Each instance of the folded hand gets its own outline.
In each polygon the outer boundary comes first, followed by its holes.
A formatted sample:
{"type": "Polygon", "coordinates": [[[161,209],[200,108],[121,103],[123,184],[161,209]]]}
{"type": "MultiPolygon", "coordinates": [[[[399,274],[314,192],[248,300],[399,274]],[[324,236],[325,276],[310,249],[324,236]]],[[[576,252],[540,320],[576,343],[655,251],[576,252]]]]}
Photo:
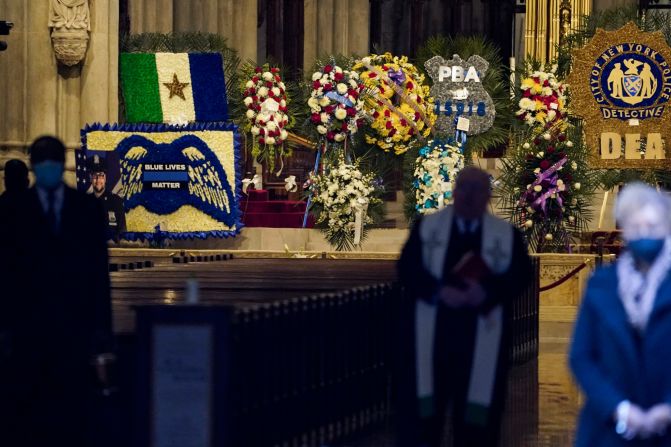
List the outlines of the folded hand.
{"type": "Polygon", "coordinates": [[[645,432],[651,435],[662,435],[666,432],[667,428],[671,422],[671,406],[667,404],[659,404],[646,411],[645,432]]]}
{"type": "Polygon", "coordinates": [[[463,289],[450,286],[444,286],[440,291],[439,297],[449,308],[477,307],[481,305],[486,298],[486,293],[483,287],[477,282],[470,280],[466,280],[467,287],[463,289]]]}

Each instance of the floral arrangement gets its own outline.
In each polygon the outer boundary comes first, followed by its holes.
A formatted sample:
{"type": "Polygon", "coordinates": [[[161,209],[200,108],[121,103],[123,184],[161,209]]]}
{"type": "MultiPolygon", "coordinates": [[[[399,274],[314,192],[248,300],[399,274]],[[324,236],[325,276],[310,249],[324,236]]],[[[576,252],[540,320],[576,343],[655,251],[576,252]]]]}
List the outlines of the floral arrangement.
{"type": "MultiPolygon", "coordinates": [[[[123,238],[133,240],[151,240],[155,238],[183,239],[236,236],[241,228],[239,202],[241,194],[241,178],[237,167],[240,162],[240,139],[236,125],[225,123],[192,123],[185,127],[141,124],[105,125],[95,124],[86,126],[82,131],[82,156],[77,158],[78,167],[85,166],[87,153],[101,151],[119,158],[118,171],[107,170],[108,179],[118,179],[115,187],[123,199],[126,212],[127,232],[123,238]],[[185,167],[179,170],[165,171],[146,171],[145,166],[154,163],[185,167]]],[[[85,190],[87,184],[78,182],[79,190],[85,190]]]]}
{"type": "Polygon", "coordinates": [[[246,116],[249,120],[252,134],[260,145],[273,145],[280,144],[287,139],[288,133],[284,128],[288,123],[286,86],[281,80],[278,68],[274,67],[265,72],[261,67],[256,67],[254,76],[245,83],[244,103],[247,108],[246,116]]]}
{"type": "Polygon", "coordinates": [[[583,230],[591,215],[588,209],[595,186],[594,174],[588,168],[588,149],[581,143],[573,143],[580,140],[580,129],[573,128],[573,140],[561,130],[547,131],[539,135],[532,135],[515,150],[503,163],[502,188],[503,208],[524,233],[532,249],[539,252],[546,251],[567,251],[572,237],[571,233],[583,230]]]}
{"type": "Polygon", "coordinates": [[[334,63],[325,65],[313,73],[310,88],[310,96],[307,103],[310,108],[310,122],[316,126],[318,134],[330,143],[343,143],[347,137],[356,133],[362,124],[363,118],[363,102],[361,98],[364,88],[359,79],[358,73],[352,71],[344,70],[339,66],[334,63]]]}
{"type": "Polygon", "coordinates": [[[558,66],[553,65],[550,71],[544,71],[542,66],[541,68],[532,72],[522,79],[520,86],[521,94],[518,103],[519,108],[516,114],[517,118],[524,122],[527,126],[534,127],[539,126],[549,128],[558,122],[563,120],[566,115],[566,98],[565,94],[566,88],[565,84],[559,81],[555,75],[558,66]]]}
{"type": "Polygon", "coordinates": [[[382,205],[379,195],[381,188],[377,183],[374,175],[361,173],[358,164],[348,164],[343,157],[339,157],[338,161],[330,167],[327,172],[320,174],[311,174],[305,186],[312,195],[312,207],[311,212],[315,215],[317,226],[321,227],[327,240],[338,250],[349,250],[359,245],[365,238],[367,230],[365,226],[374,222],[373,209],[382,205]]]}
{"type": "Polygon", "coordinates": [[[246,116],[248,123],[245,130],[250,132],[254,140],[252,154],[268,161],[272,169],[275,157],[275,147],[281,147],[288,136],[289,118],[287,112],[288,96],[286,90],[286,85],[282,81],[279,68],[275,67],[271,68],[267,66],[261,67],[255,67],[253,74],[245,83],[243,87],[244,104],[246,108],[246,116]]]}
{"type": "Polygon", "coordinates": [[[370,94],[366,99],[364,110],[371,120],[370,130],[366,135],[367,143],[376,145],[385,151],[393,151],[398,155],[403,154],[417,143],[428,136],[436,119],[433,102],[429,95],[429,87],[424,84],[426,78],[405,56],[399,57],[387,53],[380,55],[371,55],[356,62],[352,69],[360,73],[360,78],[370,94]]]}
{"type": "Polygon", "coordinates": [[[228,120],[228,107],[222,53],[183,53],[143,52],[141,53],[120,53],[120,81],[124,102],[124,110],[126,121],[130,123],[154,123],[187,124],[191,122],[219,122],[228,120]]]}
{"type": "Polygon", "coordinates": [[[452,194],[458,172],[464,167],[465,163],[463,152],[460,146],[449,142],[431,141],[427,145],[420,149],[419,156],[416,160],[415,165],[413,187],[415,194],[415,213],[420,214],[430,214],[439,210],[452,201],[452,194]]]}

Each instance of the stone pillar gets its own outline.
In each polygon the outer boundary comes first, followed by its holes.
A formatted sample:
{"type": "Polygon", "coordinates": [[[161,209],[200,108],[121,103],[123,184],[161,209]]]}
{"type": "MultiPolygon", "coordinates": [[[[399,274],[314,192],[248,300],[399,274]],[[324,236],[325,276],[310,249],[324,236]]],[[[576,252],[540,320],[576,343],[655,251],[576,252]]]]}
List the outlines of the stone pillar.
{"type": "Polygon", "coordinates": [[[304,0],[304,20],[305,24],[304,37],[304,63],[306,72],[310,71],[313,61],[320,56],[335,54],[356,54],[362,56],[369,53],[370,28],[370,0],[304,0]]]}
{"type": "Polygon", "coordinates": [[[242,60],[250,59],[257,60],[257,0],[129,0],[131,30],[132,34],[151,32],[165,33],[176,32],[198,32],[215,33],[227,38],[229,45],[238,51],[242,60]]]}
{"type": "Polygon", "coordinates": [[[54,57],[48,25],[49,1],[0,0],[1,19],[11,20],[16,24],[7,40],[9,48],[0,54],[0,79],[4,80],[0,93],[0,108],[3,112],[3,118],[0,122],[0,169],[4,168],[5,161],[12,158],[27,159],[26,147],[37,137],[46,134],[56,135],[64,141],[68,149],[66,177],[70,183],[74,183],[74,159],[72,150],[80,146],[79,130],[86,122],[116,122],[118,117],[117,59],[118,55],[118,0],[98,0],[90,2],[91,11],[91,32],[88,51],[83,63],[72,67],[59,66],[54,57]]]}
{"type": "Polygon", "coordinates": [[[154,32],[165,33],[173,31],[173,0],[128,0],[129,11],[131,26],[131,33],[136,34],[146,32],[154,32]]]}

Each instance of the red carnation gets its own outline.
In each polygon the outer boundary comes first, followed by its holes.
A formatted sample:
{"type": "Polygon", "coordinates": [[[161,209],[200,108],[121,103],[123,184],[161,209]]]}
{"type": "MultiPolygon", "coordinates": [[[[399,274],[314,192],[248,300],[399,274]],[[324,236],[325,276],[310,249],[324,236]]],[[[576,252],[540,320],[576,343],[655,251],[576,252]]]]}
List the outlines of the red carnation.
{"type": "Polygon", "coordinates": [[[275,96],[272,90],[270,90],[268,91],[268,95],[270,98],[274,98],[275,96]]]}
{"type": "Polygon", "coordinates": [[[346,122],[343,122],[341,126],[341,130],[343,131],[347,131],[348,130],[348,126],[346,122]]]}
{"type": "MultiPolygon", "coordinates": [[[[356,115],[356,109],[352,107],[348,108],[347,109],[347,115],[352,117],[356,115]]],[[[379,117],[379,114],[378,115],[379,117]]]]}
{"type": "Polygon", "coordinates": [[[412,90],[414,87],[413,83],[409,81],[406,84],[406,86],[408,90],[412,90]]]}
{"type": "Polygon", "coordinates": [[[258,140],[259,144],[265,144],[265,138],[261,137],[260,136],[258,140]]]}
{"type": "Polygon", "coordinates": [[[327,74],[331,72],[333,69],[334,68],[330,65],[326,65],[323,70],[323,72],[327,74]]]}
{"type": "Polygon", "coordinates": [[[384,112],[385,117],[389,118],[391,115],[391,113],[389,109],[386,109],[384,112]]]}
{"type": "Polygon", "coordinates": [[[387,65],[383,65],[382,68],[383,70],[388,71],[389,69],[387,65]]]}
{"type": "Polygon", "coordinates": [[[275,67],[273,67],[272,69],[271,67],[271,72],[274,73],[279,73],[279,68],[275,67]]]}
{"type": "Polygon", "coordinates": [[[267,81],[265,84],[267,88],[271,88],[273,87],[273,83],[271,81],[267,81]]]}
{"type": "Polygon", "coordinates": [[[405,119],[401,119],[400,122],[401,125],[403,126],[407,126],[407,121],[405,119]]]}
{"type": "Polygon", "coordinates": [[[335,134],[333,131],[329,131],[327,134],[327,138],[330,140],[334,140],[335,134]]]}
{"type": "Polygon", "coordinates": [[[313,89],[316,90],[320,88],[321,84],[318,80],[313,82],[313,89]]]}
{"type": "Polygon", "coordinates": [[[378,75],[374,72],[369,72],[368,77],[370,78],[374,78],[378,75]]]}
{"type": "Polygon", "coordinates": [[[385,88],[383,86],[379,86],[378,89],[381,94],[383,94],[385,92],[385,88]]]}
{"type": "Polygon", "coordinates": [[[531,97],[532,96],[529,90],[525,90],[523,93],[523,96],[527,98],[531,97]]]}
{"type": "Polygon", "coordinates": [[[281,79],[280,76],[275,75],[277,76],[275,76],[275,81],[279,83],[280,81],[281,83],[281,79]]]}
{"type": "Polygon", "coordinates": [[[392,124],[391,121],[386,121],[386,129],[390,129],[392,128],[392,124]]]}
{"type": "Polygon", "coordinates": [[[535,138],[533,141],[533,142],[535,145],[539,145],[541,144],[541,140],[539,138],[535,138]]]}
{"type": "Polygon", "coordinates": [[[334,74],[334,78],[336,81],[340,81],[340,80],[344,79],[344,73],[340,72],[338,72],[334,74]]]}
{"type": "Polygon", "coordinates": [[[409,136],[413,136],[415,133],[414,129],[411,128],[408,133],[409,136]]]}
{"type": "Polygon", "coordinates": [[[558,140],[562,142],[566,141],[566,135],[564,134],[559,134],[558,139],[558,140]]]}
{"type": "Polygon", "coordinates": [[[421,116],[419,112],[415,112],[415,121],[419,121],[419,120],[421,116]]]}
{"type": "Polygon", "coordinates": [[[548,169],[550,166],[550,162],[547,160],[542,160],[540,163],[540,168],[544,170],[548,169]]]}
{"type": "Polygon", "coordinates": [[[255,69],[256,74],[257,73],[261,73],[262,71],[261,67],[257,66],[255,69]]]}
{"type": "Polygon", "coordinates": [[[255,76],[252,78],[252,82],[257,83],[259,81],[259,77],[258,76],[255,76]]]}
{"type": "Polygon", "coordinates": [[[391,129],[388,135],[390,137],[394,136],[396,132],[396,131],[395,127],[394,129],[391,129]]]}
{"type": "Polygon", "coordinates": [[[328,83],[324,85],[324,88],[323,86],[325,92],[331,91],[333,87],[331,83],[328,83]]]}
{"type": "Polygon", "coordinates": [[[258,97],[256,96],[252,96],[252,100],[255,102],[259,101],[258,100],[258,97]]]}
{"type": "Polygon", "coordinates": [[[326,106],[324,110],[325,110],[326,113],[333,113],[335,106],[333,105],[328,105],[330,106],[326,106]]]}
{"type": "Polygon", "coordinates": [[[373,118],[376,119],[380,116],[378,115],[380,115],[378,111],[375,111],[373,114],[373,118]]]}
{"type": "Polygon", "coordinates": [[[348,94],[356,99],[358,97],[359,93],[357,91],[350,89],[349,91],[348,89],[348,94]]]}

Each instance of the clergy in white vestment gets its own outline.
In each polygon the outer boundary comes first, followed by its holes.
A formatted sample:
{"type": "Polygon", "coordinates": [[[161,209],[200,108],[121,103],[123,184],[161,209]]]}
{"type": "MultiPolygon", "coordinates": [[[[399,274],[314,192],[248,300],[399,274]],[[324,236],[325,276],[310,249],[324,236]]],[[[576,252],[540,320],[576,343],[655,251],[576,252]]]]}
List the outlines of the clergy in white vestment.
{"type": "Polygon", "coordinates": [[[498,443],[500,423],[504,405],[508,365],[510,329],[509,315],[512,302],[518,297],[532,278],[532,269],[522,234],[511,225],[487,212],[491,191],[488,173],[474,167],[462,169],[457,178],[454,193],[454,204],[434,214],[424,216],[415,223],[398,264],[400,279],[407,293],[413,297],[413,308],[406,311],[414,313],[413,330],[406,333],[400,350],[410,354],[401,374],[401,407],[399,411],[399,446],[440,446],[445,433],[443,424],[448,406],[452,406],[452,428],[455,447],[472,446],[495,447],[498,443]]]}

